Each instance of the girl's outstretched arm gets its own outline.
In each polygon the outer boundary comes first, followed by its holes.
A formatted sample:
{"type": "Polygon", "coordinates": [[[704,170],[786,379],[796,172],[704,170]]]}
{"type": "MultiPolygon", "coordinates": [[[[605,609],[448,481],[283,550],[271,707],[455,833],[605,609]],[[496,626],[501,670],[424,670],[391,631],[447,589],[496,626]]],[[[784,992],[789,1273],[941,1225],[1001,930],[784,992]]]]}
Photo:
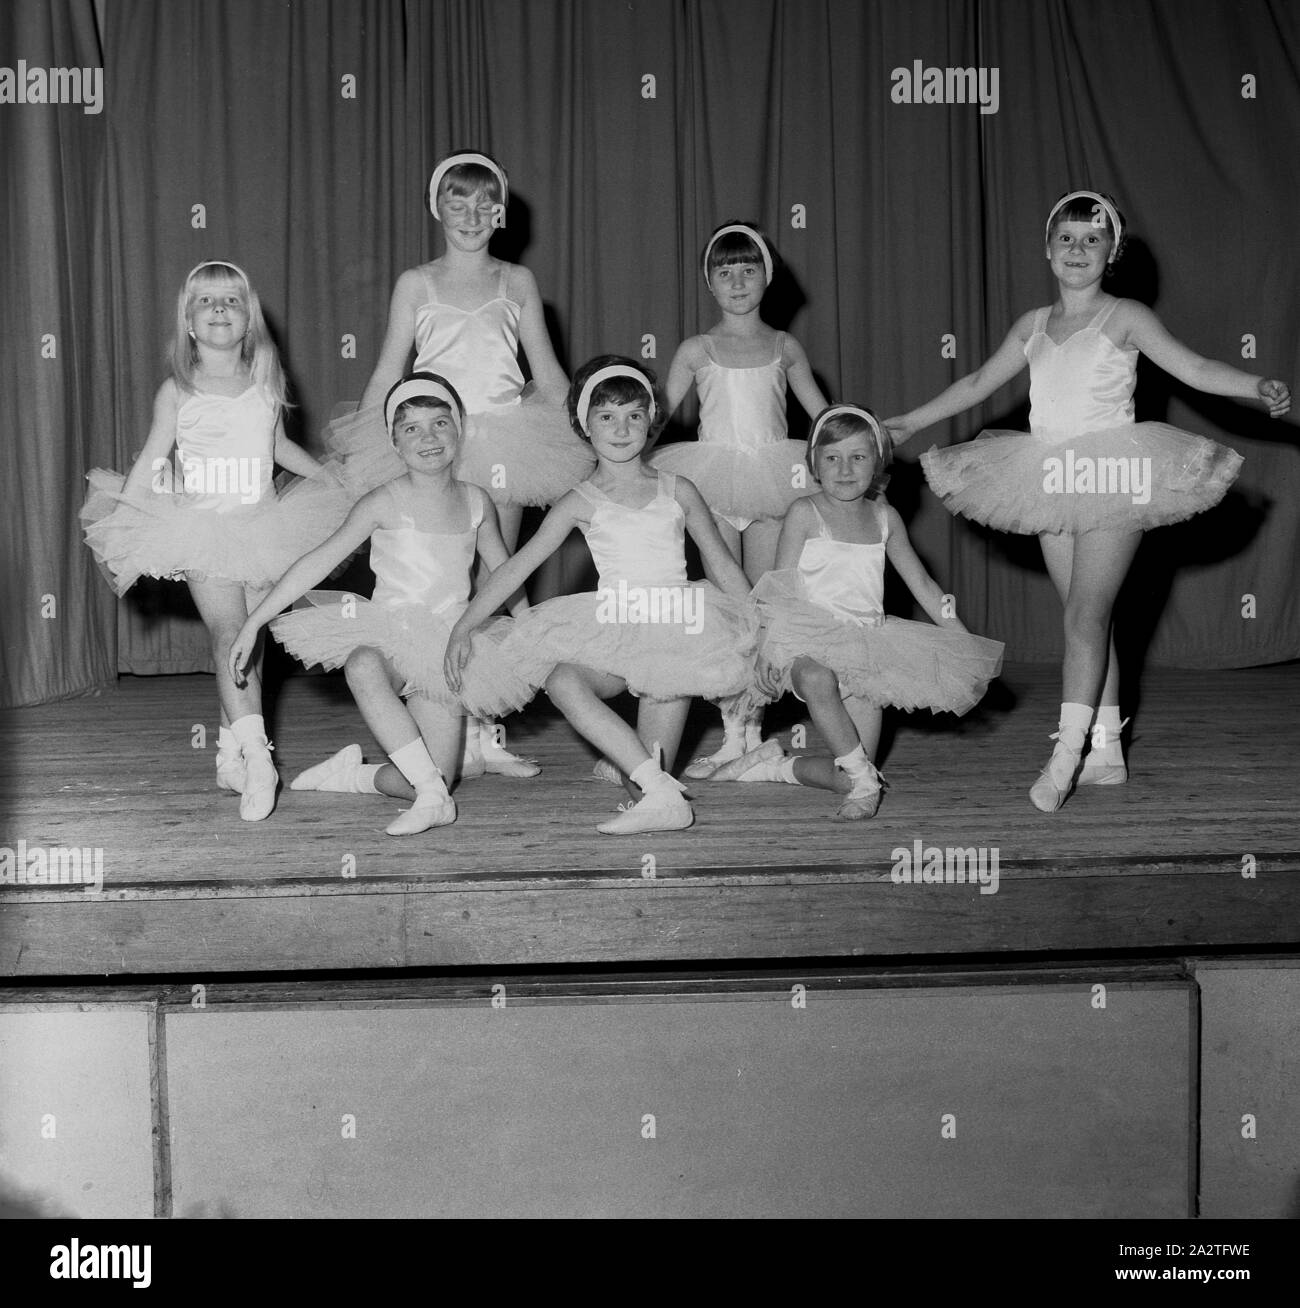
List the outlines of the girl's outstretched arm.
{"type": "Polygon", "coordinates": [[[695,485],[686,478],[677,476],[674,497],[685,513],[686,527],[697,546],[710,575],[717,578],[720,589],[736,598],[748,597],[751,588],[748,580],[718,532],[712,515],[695,485]]]}
{"type": "Polygon", "coordinates": [[[1023,349],[1031,334],[1034,315],[1033,310],[1017,320],[997,351],[976,370],[954,382],[933,399],[903,415],[887,419],[885,424],[896,444],[900,444],[916,433],[938,422],[962,412],[983,401],[1028,366],[1023,349]]]}
{"type": "Polygon", "coordinates": [[[378,361],[362,396],[361,407],[365,408],[382,403],[388,392],[406,371],[406,363],[415,339],[415,311],[424,300],[425,284],[419,269],[409,269],[399,276],[391,298],[388,325],[378,361]]]}
{"type": "Polygon", "coordinates": [[[175,443],[178,402],[176,385],[173,379],[168,378],[160,386],[155,397],[151,426],[143,450],[137,458],[124,484],[124,494],[142,494],[153,485],[160,467],[165,462],[175,443]]]}
{"type": "Polygon", "coordinates": [[[784,355],[787,371],[787,385],[794,393],[809,418],[815,418],[828,404],[816,382],[803,347],[791,336],[787,335],[784,347],[784,355]]]}
{"type": "Polygon", "coordinates": [[[364,496],[356,503],[343,523],[326,541],[297,560],[251,613],[233,642],[229,655],[229,667],[236,685],[242,685],[244,668],[252,654],[261,627],[325,578],[367,540],[383,523],[388,496],[385,488],[381,487],[364,496]]]}
{"type": "MultiPolygon", "coordinates": [[[[501,536],[495,506],[485,491],[475,486],[471,489],[481,497],[482,518],[478,529],[476,545],[478,555],[489,570],[494,571],[503,566],[511,556],[501,536]]],[[[518,598],[509,605],[509,611],[516,617],[529,610],[529,605],[525,596],[521,593],[518,598]]]]}
{"type": "Polygon", "coordinates": [[[1128,343],[1139,350],[1165,371],[1186,384],[1202,392],[1244,399],[1261,398],[1267,406],[1271,417],[1282,417],[1290,408],[1290,391],[1283,382],[1250,374],[1225,362],[1208,359],[1197,354],[1170,334],[1155,314],[1146,305],[1125,300],[1115,314],[1116,326],[1126,333],[1128,343]]]}
{"type": "Polygon", "coordinates": [[[470,635],[511,597],[545,560],[558,550],[569,534],[579,523],[578,515],[586,502],[577,491],[570,491],[551,508],[536,532],[527,543],[489,576],[453,628],[444,658],[444,673],[452,690],[459,690],[461,673],[470,655],[470,635]]]}
{"type": "Polygon", "coordinates": [[[885,505],[889,536],[886,545],[886,555],[916,600],[936,625],[960,631],[968,630],[956,614],[955,605],[945,606],[945,598],[949,599],[930,575],[913,549],[902,519],[892,506],[885,505]],[[951,612],[945,612],[945,608],[951,608],[951,612]]]}
{"type": "Polygon", "coordinates": [[[516,265],[511,268],[510,280],[511,292],[520,306],[519,335],[533,380],[544,397],[555,403],[563,402],[569,383],[557,360],[546,327],[542,299],[533,274],[524,266],[516,265]]]}
{"type": "Polygon", "coordinates": [[[295,474],[308,478],[315,476],[321,470],[321,464],[310,453],[288,438],[284,430],[283,417],[277,420],[274,443],[274,459],[276,464],[295,474]]]}

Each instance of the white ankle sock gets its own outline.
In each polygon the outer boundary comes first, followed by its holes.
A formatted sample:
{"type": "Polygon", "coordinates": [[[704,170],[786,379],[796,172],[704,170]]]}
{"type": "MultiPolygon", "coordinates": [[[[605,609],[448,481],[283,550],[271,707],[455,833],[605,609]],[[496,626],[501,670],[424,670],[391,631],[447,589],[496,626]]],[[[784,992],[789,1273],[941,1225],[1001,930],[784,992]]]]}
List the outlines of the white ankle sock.
{"type": "Polygon", "coordinates": [[[389,754],[390,759],[416,790],[416,803],[423,799],[441,799],[450,798],[443,775],[433,762],[424,741],[418,737],[407,745],[389,754]]]}
{"type": "Polygon", "coordinates": [[[1103,705],[1097,709],[1092,731],[1092,739],[1089,757],[1095,764],[1122,765],[1124,761],[1121,740],[1122,731],[1127,721],[1121,719],[1119,706],[1103,705]]]}
{"type": "Polygon", "coordinates": [[[677,787],[671,778],[661,767],[656,758],[652,757],[641,764],[629,774],[629,779],[645,793],[649,793],[653,789],[661,788],[666,784],[670,787],[677,787]]]}
{"type": "Polygon", "coordinates": [[[1061,705],[1057,737],[1058,743],[1077,755],[1082,752],[1095,712],[1094,706],[1064,701],[1061,705]]]}
{"type": "Polygon", "coordinates": [[[855,781],[859,776],[864,774],[871,765],[861,744],[847,755],[834,758],[833,763],[855,781]]]}
{"type": "Polygon", "coordinates": [[[500,728],[500,724],[489,720],[477,719],[478,737],[479,749],[483,756],[494,755],[500,756],[508,753],[504,742],[505,738],[504,730],[500,728]]]}
{"type": "Polygon", "coordinates": [[[780,761],[777,771],[778,779],[784,783],[796,785],[801,784],[795,774],[796,756],[789,756],[780,761]]]}
{"type": "Polygon", "coordinates": [[[249,714],[231,723],[229,730],[231,734],[245,752],[267,749],[269,743],[266,734],[264,720],[262,714],[249,714]]]}

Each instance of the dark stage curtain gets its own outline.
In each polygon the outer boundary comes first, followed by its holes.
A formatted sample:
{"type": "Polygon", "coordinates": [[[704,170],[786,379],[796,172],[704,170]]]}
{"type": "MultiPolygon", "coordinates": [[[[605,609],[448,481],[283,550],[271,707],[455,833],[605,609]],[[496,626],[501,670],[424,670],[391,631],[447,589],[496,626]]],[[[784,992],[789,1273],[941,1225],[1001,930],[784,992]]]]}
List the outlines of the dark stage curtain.
{"type": "MultiPolygon", "coordinates": [[[[1267,0],[981,0],[631,0],[293,0],[11,0],[0,9],[4,65],[103,67],[105,108],[0,104],[4,179],[4,350],[0,368],[6,545],[3,665],[5,701],[20,704],[88,691],[123,673],[177,672],[209,667],[205,636],[180,585],[144,584],[119,604],[96,574],[75,522],[86,470],[99,464],[124,470],[144,441],[181,278],[201,258],[228,257],[246,267],[264,302],[298,401],[291,429],[311,449],[334,404],[359,398],[382,341],[389,292],[399,271],[436,253],[436,225],[422,206],[430,166],[452,147],[487,148],[510,169],[513,204],[497,253],[530,265],[548,302],[556,349],[569,369],[599,350],[643,354],[663,373],[678,341],[713,321],[696,261],[707,232],[724,218],[750,217],[768,228],[787,267],[764,312],[801,339],[827,393],[892,413],[923,401],[993,350],[1017,313],[1051,298],[1041,227],[1053,198],[1075,185],[1115,192],[1135,237],[1119,291],[1148,301],[1192,349],[1294,382],[1300,369],[1300,270],[1292,230],[1300,207],[1293,145],[1300,136],[1300,8],[1267,0]],[[998,69],[998,106],[894,103],[891,71],[922,66],[998,69]]],[[[1122,599],[1118,635],[1129,662],[1240,667],[1299,655],[1296,420],[1270,424],[1256,407],[1204,397],[1147,368],[1139,383],[1139,411],[1232,444],[1247,457],[1239,483],[1215,512],[1147,536],[1122,599]]],[[[1026,420],[1027,373],[986,406],[905,446],[890,490],[925,560],[975,629],[1006,640],[1010,658],[1058,659],[1061,617],[1033,540],[983,532],[951,518],[925,488],[915,459],[929,445],[1026,420]]]]}

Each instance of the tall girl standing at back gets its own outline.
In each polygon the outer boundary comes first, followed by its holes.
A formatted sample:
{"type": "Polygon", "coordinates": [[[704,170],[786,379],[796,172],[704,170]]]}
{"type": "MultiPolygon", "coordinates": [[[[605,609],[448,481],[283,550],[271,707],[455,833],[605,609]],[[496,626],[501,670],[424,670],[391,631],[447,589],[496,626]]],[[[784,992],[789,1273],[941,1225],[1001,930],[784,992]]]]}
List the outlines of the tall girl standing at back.
{"type": "Polygon", "coordinates": [[[88,544],[106,569],[119,596],[142,575],[185,580],[210,637],[222,712],[216,759],[218,786],[241,793],[241,818],[260,821],[272,811],[278,779],[269,751],[260,699],[260,651],[245,683],[236,684],[227,669],[230,643],[264,593],[297,556],[328,536],[347,514],[351,502],[340,481],[284,435],[285,379],[258,300],[244,272],[229,261],[208,261],[190,271],[178,298],[171,373],[156,393],[152,425],[143,450],[127,478],[95,469],[82,517],[88,544]],[[306,478],[279,498],[270,480],[275,463],[306,478]]]}
{"type": "Polygon", "coordinates": [[[1118,669],[1111,632],[1113,603],[1145,529],[1187,519],[1220,501],[1243,461],[1236,452],[1162,423],[1135,423],[1133,396],[1139,351],[1186,385],[1212,394],[1264,400],[1274,418],[1289,410],[1288,386],[1197,355],[1170,335],[1150,308],[1106,293],[1102,282],[1123,250],[1124,220],[1110,197],[1090,190],[1063,195],[1047,216],[1046,255],[1059,288],[1055,304],[1022,315],[992,358],[921,407],[887,422],[899,440],[985,400],[1026,366],[1030,366],[1030,434],[991,432],[971,444],[930,451],[921,459],[929,484],[951,510],[996,529],[1038,534],[1049,574],[1064,604],[1063,702],[1051,760],[1029,793],[1036,808],[1051,813],[1064,803],[1075,784],[1121,784],[1127,777],[1120,736],[1118,669]],[[1079,767],[1095,713],[1096,729],[1086,763],[1079,767]]]}
{"type": "MultiPolygon", "coordinates": [[[[503,541],[511,551],[517,542],[523,506],[552,504],[585,477],[595,464],[589,449],[572,432],[563,405],[569,383],[557,361],[546,330],[541,295],[530,270],[491,257],[488,243],[504,222],[510,192],[505,171],[486,154],[458,151],[437,164],[428,187],[428,205],[442,232],[443,252],[437,259],[401,273],[392,293],[387,331],[378,362],[363,395],[357,421],[368,424],[375,448],[387,444],[379,407],[391,387],[407,372],[406,361],[414,346],[413,372],[433,372],[449,380],[463,400],[468,418],[455,476],[484,488],[495,502],[503,541]],[[537,390],[527,395],[518,357],[521,346],[537,390]]],[[[518,776],[534,775],[538,769],[504,750],[489,723],[468,724],[466,772],[475,771],[478,744],[487,770],[518,776]]],[[[403,471],[394,455],[391,475],[403,471]]]]}
{"type": "MultiPolygon", "coordinates": [[[[707,333],[686,339],[674,355],[664,390],[668,414],[676,410],[693,384],[698,390],[700,409],[699,440],[666,446],[649,459],[652,467],[686,476],[695,483],[713,513],[720,535],[753,583],[774,566],[783,516],[795,499],[816,489],[803,481],[805,447],[787,438],[787,385],[811,417],[827,407],[801,345],[787,333],[777,331],[762,320],[759,307],[774,275],[773,254],[762,234],[749,223],[729,222],[714,230],[701,255],[701,271],[722,316],[707,333]]],[[[724,742],[716,754],[695,760],[684,773],[699,779],[760,744],[760,710],[744,715],[733,708],[723,710],[724,742]]]]}

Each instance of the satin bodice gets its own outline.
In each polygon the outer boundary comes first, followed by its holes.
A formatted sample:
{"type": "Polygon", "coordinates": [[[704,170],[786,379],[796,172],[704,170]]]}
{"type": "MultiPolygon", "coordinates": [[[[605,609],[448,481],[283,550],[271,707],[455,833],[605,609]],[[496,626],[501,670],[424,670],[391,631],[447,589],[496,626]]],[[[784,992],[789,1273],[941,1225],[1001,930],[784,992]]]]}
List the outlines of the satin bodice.
{"type": "Polygon", "coordinates": [[[576,487],[592,506],[591,521],[583,530],[598,571],[600,589],[616,589],[620,580],[630,586],[682,586],[687,584],[685,557],[685,514],[674,498],[675,475],[660,472],[655,498],[641,508],[629,508],[614,501],[588,481],[576,487]]]}
{"type": "Polygon", "coordinates": [[[753,448],[784,440],[787,434],[786,407],[786,374],[783,362],[785,335],[778,332],[774,359],[758,367],[738,368],[725,366],[714,360],[708,336],[703,338],[708,360],[694,373],[700,404],[699,440],[747,448],[753,448]]]}
{"type": "Polygon", "coordinates": [[[483,516],[481,493],[472,487],[470,493],[470,527],[462,532],[433,532],[417,527],[407,488],[394,484],[389,487],[400,516],[401,527],[376,529],[371,535],[370,564],[377,578],[371,602],[390,606],[423,605],[432,612],[463,611],[468,603],[477,544],[477,531],[483,516]]]}
{"type": "Polygon", "coordinates": [[[496,296],[474,310],[467,310],[439,301],[434,280],[427,268],[422,269],[429,300],[415,311],[416,358],[413,370],[435,372],[450,381],[461,397],[468,414],[479,413],[491,407],[517,403],[525,384],[518,360],[520,306],[506,295],[508,266],[502,266],[496,296]]]}
{"type": "Polygon", "coordinates": [[[819,524],[819,534],[806,540],[802,547],[797,568],[806,596],[814,603],[833,612],[840,619],[860,625],[874,624],[884,616],[884,566],[888,528],[885,512],[878,502],[871,503],[881,534],[881,540],[873,544],[844,542],[833,539],[816,506],[812,506],[819,524]]]}
{"type": "Polygon", "coordinates": [[[185,392],[177,408],[176,437],[177,488],[193,507],[225,512],[256,503],[270,493],[274,464],[274,444],[277,413],[260,388],[252,384],[238,398],[206,392],[185,392]]]}
{"type": "Polygon", "coordinates": [[[1091,431],[1105,430],[1134,423],[1134,395],[1138,350],[1118,348],[1101,330],[1119,303],[1114,299],[1085,326],[1058,346],[1046,333],[1050,308],[1040,309],[1034,321],[1034,330],[1024,349],[1031,371],[1031,432],[1050,441],[1061,441],[1091,431]]]}

